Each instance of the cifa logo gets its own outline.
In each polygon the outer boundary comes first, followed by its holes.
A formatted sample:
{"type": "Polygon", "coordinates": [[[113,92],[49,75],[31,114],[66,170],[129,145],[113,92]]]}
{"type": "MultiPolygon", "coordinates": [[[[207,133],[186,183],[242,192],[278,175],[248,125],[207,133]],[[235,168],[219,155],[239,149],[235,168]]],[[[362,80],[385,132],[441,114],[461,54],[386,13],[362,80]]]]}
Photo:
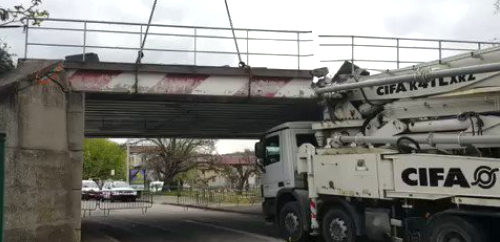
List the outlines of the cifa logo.
{"type": "Polygon", "coordinates": [[[491,189],[496,183],[497,178],[496,174],[500,170],[497,168],[493,168],[486,166],[479,166],[474,173],[474,180],[471,184],[462,172],[461,168],[453,167],[446,172],[444,168],[408,168],[404,170],[401,175],[403,182],[410,186],[436,187],[440,186],[442,180],[442,187],[449,187],[458,186],[464,188],[469,188],[472,186],[478,186],[484,189],[491,189]]]}

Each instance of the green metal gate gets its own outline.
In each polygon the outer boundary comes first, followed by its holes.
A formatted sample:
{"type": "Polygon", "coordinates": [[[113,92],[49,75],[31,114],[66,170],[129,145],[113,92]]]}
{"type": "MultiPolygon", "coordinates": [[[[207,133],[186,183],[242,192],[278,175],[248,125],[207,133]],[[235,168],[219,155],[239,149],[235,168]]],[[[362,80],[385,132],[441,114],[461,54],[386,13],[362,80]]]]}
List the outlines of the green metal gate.
{"type": "Polygon", "coordinates": [[[5,134],[1,133],[0,134],[0,242],[4,241],[4,204],[5,184],[5,154],[6,138],[5,134]]]}

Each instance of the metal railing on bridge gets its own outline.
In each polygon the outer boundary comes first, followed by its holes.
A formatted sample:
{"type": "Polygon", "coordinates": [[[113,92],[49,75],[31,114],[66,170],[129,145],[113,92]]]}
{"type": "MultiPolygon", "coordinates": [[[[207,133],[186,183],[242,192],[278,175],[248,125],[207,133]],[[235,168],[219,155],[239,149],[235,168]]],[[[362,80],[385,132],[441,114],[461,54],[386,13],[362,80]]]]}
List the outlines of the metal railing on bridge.
{"type": "Polygon", "coordinates": [[[410,66],[434,60],[440,61],[444,58],[461,53],[474,51],[498,45],[500,42],[473,41],[435,39],[382,37],[372,36],[336,35],[319,35],[319,41],[320,51],[318,57],[322,63],[333,63],[339,67],[344,61],[349,61],[365,69],[379,71],[410,66]],[[336,58],[330,58],[333,54],[336,58]]]}
{"type": "MultiPolygon", "coordinates": [[[[235,32],[243,59],[248,65],[258,67],[297,69],[310,69],[320,67],[317,61],[339,66],[343,61],[350,61],[364,68],[380,71],[414,65],[433,60],[440,60],[446,57],[498,45],[496,41],[478,41],[435,39],[342,35],[324,35],[314,36],[311,31],[254,29],[236,28],[235,32]]],[[[45,19],[42,26],[25,26],[25,58],[61,59],[68,55],[92,53],[96,53],[102,61],[129,63],[135,62],[144,36],[147,24],[141,23],[84,20],[62,19],[45,19]]],[[[236,66],[238,62],[236,50],[230,28],[155,24],[151,24],[146,44],[143,50],[145,55],[142,63],[153,64],[171,64],[211,66],[236,66]]],[[[83,55],[83,61],[87,56],[83,55]]]]}
{"type": "MultiPolygon", "coordinates": [[[[42,26],[25,26],[25,58],[63,58],[67,55],[95,52],[106,61],[129,62],[135,62],[145,31],[147,24],[139,23],[62,19],[45,19],[42,26]],[[35,48],[43,48],[35,52],[41,55],[33,54],[35,48]],[[124,54],[128,51],[129,55],[124,54]]],[[[219,66],[237,64],[237,54],[230,28],[173,25],[151,24],[144,50],[144,58],[142,63],[165,64],[179,64],[219,66]]],[[[289,68],[293,66],[299,69],[303,69],[303,64],[314,54],[306,53],[310,47],[306,44],[312,42],[312,31],[297,31],[236,28],[235,32],[243,59],[249,66],[261,66],[272,67],[279,63],[285,65],[280,68],[289,68]]]]}

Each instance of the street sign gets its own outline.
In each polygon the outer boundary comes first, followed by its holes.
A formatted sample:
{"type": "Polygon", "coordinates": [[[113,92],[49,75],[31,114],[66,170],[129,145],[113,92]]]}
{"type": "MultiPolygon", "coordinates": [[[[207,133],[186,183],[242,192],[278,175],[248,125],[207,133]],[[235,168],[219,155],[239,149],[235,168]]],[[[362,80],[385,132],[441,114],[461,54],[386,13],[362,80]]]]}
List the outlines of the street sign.
{"type": "Polygon", "coordinates": [[[140,191],[145,190],[146,178],[146,170],[144,169],[131,169],[130,172],[129,176],[130,178],[130,185],[135,189],[140,191]]]}

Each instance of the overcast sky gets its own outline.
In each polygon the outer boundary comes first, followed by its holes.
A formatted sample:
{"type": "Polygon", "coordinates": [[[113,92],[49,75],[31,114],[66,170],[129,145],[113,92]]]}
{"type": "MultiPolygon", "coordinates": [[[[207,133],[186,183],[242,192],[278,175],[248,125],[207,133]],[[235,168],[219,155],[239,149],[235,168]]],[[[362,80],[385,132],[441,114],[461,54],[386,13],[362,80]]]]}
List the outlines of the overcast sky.
{"type": "MultiPolygon", "coordinates": [[[[294,0],[254,0],[250,1],[234,0],[229,0],[233,20],[235,27],[248,28],[286,29],[301,30],[312,30],[317,33],[423,37],[434,38],[453,38],[479,40],[487,40],[496,37],[495,31],[498,27],[499,18],[494,15],[493,0],[351,0],[347,1],[323,0],[298,1],[294,0]]],[[[144,22],[148,20],[152,0],[43,0],[43,7],[49,11],[53,18],[62,18],[138,22],[144,22]]],[[[159,0],[153,23],[227,27],[228,23],[223,0],[159,0]]],[[[2,6],[12,6],[19,3],[27,3],[29,0],[2,0],[2,6]]]]}
{"type": "MultiPolygon", "coordinates": [[[[488,41],[500,37],[500,15],[496,14],[493,5],[495,0],[351,0],[347,1],[331,0],[254,0],[250,1],[236,0],[228,0],[235,28],[283,29],[292,30],[313,30],[312,38],[320,34],[392,36],[405,37],[457,39],[488,41]]],[[[51,18],[60,18],[136,22],[147,22],[153,0],[43,0],[43,9],[49,10],[51,18]]],[[[158,5],[152,23],[163,24],[207,26],[216,27],[228,27],[229,25],[223,0],[158,0],[158,5]]],[[[20,56],[24,55],[24,38],[19,29],[15,30],[0,29],[0,39],[10,44],[13,51],[20,56]]],[[[239,142],[227,141],[218,143],[219,152],[225,153],[253,147],[253,141],[245,141],[239,142]]],[[[315,56],[306,64],[306,68],[324,66],[317,60],[333,54],[322,52],[313,46],[308,51],[314,52],[315,56]]],[[[205,60],[216,65],[228,64],[235,65],[235,56],[221,57],[216,60],[212,57],[205,60]]],[[[179,64],[187,64],[192,61],[189,56],[171,54],[179,64]]],[[[49,56],[55,52],[35,48],[29,50],[34,55],[49,56]]],[[[17,0],[2,0],[1,7],[10,7],[16,4],[30,2],[17,0]]],[[[125,40],[102,36],[96,39],[99,43],[112,42],[120,42],[125,40]]],[[[67,42],[74,39],[69,33],[49,37],[61,39],[67,42]]],[[[225,50],[234,51],[234,46],[230,44],[221,44],[225,50]]],[[[122,54],[112,53],[109,58],[124,59],[122,54]]],[[[263,61],[252,65],[267,66],[267,62],[263,61]]],[[[48,36],[34,35],[33,41],[48,36]]],[[[158,55],[153,57],[159,60],[165,56],[158,55]]],[[[182,40],[175,44],[181,45],[187,42],[182,40]]],[[[152,43],[159,40],[151,39],[152,43]]]]}
{"type": "MultiPolygon", "coordinates": [[[[493,6],[494,0],[351,0],[347,1],[327,0],[311,0],[307,1],[287,0],[254,0],[250,1],[228,0],[235,28],[281,29],[292,30],[312,30],[314,34],[303,38],[312,38],[320,34],[366,35],[477,40],[488,41],[500,36],[500,15],[496,14],[493,6]]],[[[62,18],[135,22],[147,22],[153,0],[43,0],[43,8],[49,11],[52,18],[62,18]]],[[[152,23],[165,24],[225,27],[229,27],[227,16],[223,0],[159,0],[152,23]]],[[[8,30],[3,29],[0,34],[0,38],[13,46],[13,51],[22,56],[24,39],[19,30],[8,30]]],[[[118,38],[123,36],[100,35],[88,37],[91,43],[122,44],[128,46],[127,40],[136,45],[138,38],[118,38]]],[[[79,34],[68,32],[52,33],[64,43],[72,42],[76,44],[82,40],[79,34]]],[[[181,64],[192,62],[191,57],[178,53],[168,53],[157,58],[177,56],[176,60],[181,64]]],[[[30,47],[31,56],[48,56],[46,49],[30,47]]],[[[9,7],[21,3],[29,3],[29,0],[2,0],[1,5],[9,7]]],[[[304,44],[303,54],[313,52],[317,56],[327,56],[326,49],[318,50],[305,49],[308,45],[304,44]]],[[[176,48],[188,47],[190,41],[180,38],[172,44],[176,48]]],[[[218,56],[219,61],[215,61],[216,65],[231,64],[228,56],[218,56]]],[[[34,41],[43,38],[53,38],[54,36],[32,33],[30,40],[34,41]]],[[[228,40],[224,42],[222,50],[234,51],[234,45],[228,40]]],[[[156,42],[165,40],[151,37],[146,44],[152,47],[156,42]]],[[[112,53],[113,59],[123,60],[123,50],[120,54],[112,53]]],[[[307,67],[312,68],[319,65],[317,57],[307,67]]],[[[263,59],[255,65],[266,65],[263,59]]],[[[203,48],[204,43],[200,41],[198,48],[203,48]]],[[[280,42],[281,47],[285,48],[286,43],[280,42]]],[[[148,59],[156,55],[145,55],[148,59]]],[[[209,58],[212,64],[215,59],[209,58]]],[[[214,44],[207,40],[206,44],[214,44]]],[[[136,55],[132,50],[131,55],[136,55]]],[[[242,50],[246,46],[240,46],[242,50]]],[[[275,46],[269,46],[275,50],[275,46]]]]}

